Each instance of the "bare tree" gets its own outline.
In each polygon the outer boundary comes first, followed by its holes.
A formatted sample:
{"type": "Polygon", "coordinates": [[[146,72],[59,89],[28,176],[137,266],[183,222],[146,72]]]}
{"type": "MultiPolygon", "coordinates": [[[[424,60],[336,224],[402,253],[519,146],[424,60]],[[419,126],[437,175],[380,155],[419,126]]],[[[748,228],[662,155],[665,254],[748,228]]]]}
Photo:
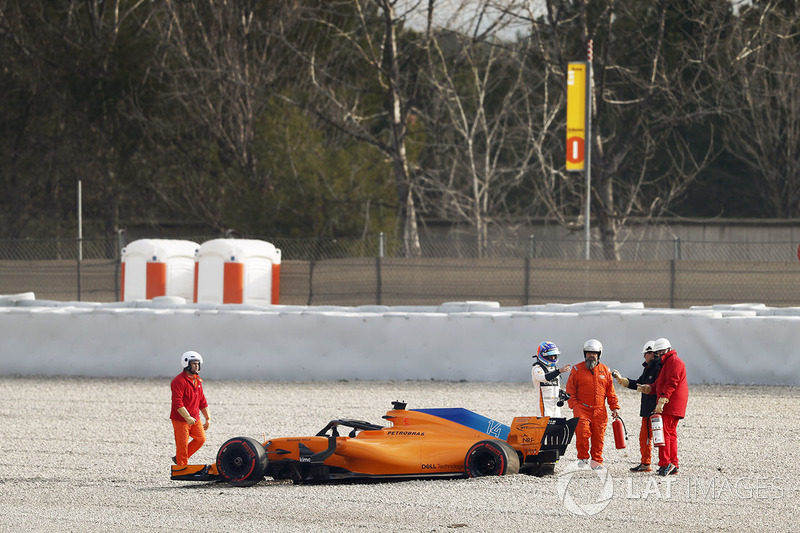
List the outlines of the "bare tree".
{"type": "Polygon", "coordinates": [[[138,203],[128,161],[137,148],[136,133],[122,111],[127,98],[127,90],[138,88],[143,82],[145,70],[127,61],[130,48],[141,36],[148,23],[149,3],[142,0],[74,0],[56,3],[33,0],[29,2],[3,2],[0,6],[0,33],[8,63],[3,70],[17,80],[11,96],[21,102],[24,112],[8,118],[17,130],[12,166],[12,194],[22,193],[14,203],[23,211],[13,213],[15,221],[10,222],[12,235],[18,232],[37,214],[32,201],[37,200],[50,214],[43,219],[49,225],[59,218],[52,216],[67,197],[70,207],[75,206],[73,192],[79,179],[84,182],[85,208],[91,219],[104,222],[106,232],[113,233],[118,227],[122,208],[138,203]]]}
{"type": "MultiPolygon", "coordinates": [[[[529,9],[526,16],[530,24],[530,36],[543,68],[549,70],[551,79],[565,87],[567,61],[586,59],[586,43],[592,39],[596,53],[592,65],[594,74],[592,119],[593,129],[588,136],[588,149],[592,149],[592,213],[596,218],[604,258],[619,259],[619,230],[630,216],[654,217],[667,212],[717,153],[710,117],[715,113],[705,62],[715,51],[729,11],[726,5],[690,0],[676,4],[665,2],[636,2],[626,3],[581,1],[568,3],[546,0],[544,11],[529,9]]],[[[575,219],[575,199],[564,195],[562,162],[554,162],[552,154],[543,150],[535,153],[540,159],[541,177],[548,186],[538,188],[549,198],[545,201],[552,213],[560,220],[575,219]]],[[[537,125],[539,138],[563,136],[563,120],[550,120],[551,114],[545,110],[536,114],[548,118],[537,125]]],[[[509,12],[520,13],[531,4],[508,1],[499,3],[509,12]]],[[[563,153],[563,144],[557,148],[563,153]]]]}
{"type": "Polygon", "coordinates": [[[719,79],[731,77],[736,83],[720,84],[720,99],[726,109],[724,136],[728,150],[754,173],[756,188],[767,208],[774,216],[792,218],[800,214],[800,51],[799,38],[800,8],[794,3],[767,1],[750,6],[741,13],[728,43],[726,61],[720,64],[719,79]]]}
{"type": "Polygon", "coordinates": [[[431,209],[446,220],[465,221],[476,229],[478,256],[485,256],[488,244],[488,229],[491,224],[507,224],[520,219],[521,208],[528,209],[532,202],[524,201],[520,206],[518,196],[524,193],[526,179],[533,171],[534,154],[542,149],[541,129],[533,124],[539,106],[533,97],[538,88],[547,91],[540,76],[532,78],[526,66],[531,40],[515,43],[502,43],[497,36],[506,26],[504,14],[491,13],[484,2],[479,8],[466,2],[454,13],[463,13],[458,19],[462,33],[438,28],[428,28],[428,64],[425,71],[426,83],[431,87],[423,118],[430,133],[426,138],[428,156],[419,172],[424,178],[426,197],[433,205],[431,209]],[[495,22],[491,30],[481,26],[487,18],[495,22]]]}
{"type": "Polygon", "coordinates": [[[415,200],[415,177],[410,170],[407,146],[408,123],[415,94],[414,72],[407,72],[403,66],[414,61],[399,44],[398,27],[404,15],[396,11],[397,0],[333,0],[307,8],[306,21],[318,30],[315,39],[306,33],[299,44],[297,36],[284,32],[285,41],[292,45],[308,77],[308,92],[284,96],[295,104],[314,113],[324,123],[378,149],[392,164],[397,195],[399,219],[402,228],[404,256],[417,256],[421,255],[415,200]]]}
{"type": "Polygon", "coordinates": [[[154,170],[149,183],[163,201],[175,208],[222,231],[229,229],[231,210],[239,208],[249,200],[269,195],[274,185],[262,166],[257,148],[259,124],[284,79],[292,74],[279,38],[280,27],[292,20],[291,2],[262,2],[251,0],[237,0],[230,2],[184,2],[166,0],[158,6],[152,35],[160,41],[152,74],[160,88],[161,117],[150,109],[136,108],[153,147],[170,170],[154,170]]]}

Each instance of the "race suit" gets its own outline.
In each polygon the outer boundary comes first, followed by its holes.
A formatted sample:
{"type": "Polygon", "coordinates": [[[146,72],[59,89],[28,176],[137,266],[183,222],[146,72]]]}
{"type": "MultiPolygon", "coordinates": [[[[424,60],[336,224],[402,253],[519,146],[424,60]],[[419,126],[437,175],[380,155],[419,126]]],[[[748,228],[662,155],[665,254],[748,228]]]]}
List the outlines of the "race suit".
{"type": "MultiPolygon", "coordinates": [[[[656,399],[655,395],[642,393],[641,397],[640,414],[642,421],[639,438],[641,457],[641,464],[650,465],[652,460],[652,431],[649,417],[654,411],[656,404],[656,399]]],[[[627,386],[628,389],[637,390],[637,385],[652,384],[654,383],[661,369],[661,362],[660,358],[655,358],[648,364],[647,362],[641,363],[644,368],[641,376],[636,380],[630,379],[627,386]]]]}
{"type": "Polygon", "coordinates": [[[171,391],[172,395],[170,419],[173,425],[176,447],[176,465],[188,465],[188,459],[205,443],[206,437],[204,428],[200,420],[200,410],[209,407],[203,391],[201,378],[197,375],[190,376],[187,372],[182,372],[171,381],[171,391]],[[181,407],[185,407],[191,417],[195,419],[195,424],[190,426],[178,412],[181,407]]]}
{"type": "Polygon", "coordinates": [[[684,418],[688,401],[688,388],[685,364],[677,355],[675,350],[671,350],[662,357],[662,368],[654,384],[654,390],[656,398],[666,397],[669,401],[663,408],[662,416],[665,441],[665,445],[659,448],[659,466],[663,467],[671,464],[678,468],[677,424],[679,420],[684,418]]]}
{"type": "Polygon", "coordinates": [[[536,400],[534,410],[535,417],[561,417],[561,409],[557,404],[559,396],[560,380],[560,371],[553,365],[547,365],[536,357],[531,370],[534,393],[536,400]]]}
{"type": "Polygon", "coordinates": [[[608,417],[605,405],[607,399],[610,410],[619,409],[619,402],[614,388],[611,374],[607,366],[599,362],[593,370],[589,370],[584,362],[573,365],[567,384],[566,391],[570,396],[568,403],[575,416],[580,418],[575,433],[577,453],[578,460],[589,460],[591,450],[591,459],[598,464],[603,464],[602,454],[608,417]]]}

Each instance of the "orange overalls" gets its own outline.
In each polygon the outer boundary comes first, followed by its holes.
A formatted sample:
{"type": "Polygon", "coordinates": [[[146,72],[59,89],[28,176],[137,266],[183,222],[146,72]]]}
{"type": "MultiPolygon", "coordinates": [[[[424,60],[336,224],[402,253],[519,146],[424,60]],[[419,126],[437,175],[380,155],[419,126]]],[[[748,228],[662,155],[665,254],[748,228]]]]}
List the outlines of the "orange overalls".
{"type": "Polygon", "coordinates": [[[195,425],[190,426],[184,421],[171,420],[173,426],[176,445],[176,464],[181,465],[187,465],[189,457],[202,447],[206,440],[205,431],[198,415],[195,425]]]}
{"type": "Polygon", "coordinates": [[[584,362],[573,366],[567,382],[566,390],[570,397],[568,403],[575,416],[580,418],[575,433],[577,453],[577,458],[581,460],[590,459],[590,438],[591,440],[591,459],[599,464],[603,463],[602,455],[608,416],[605,405],[607,399],[609,408],[613,410],[619,409],[619,402],[614,388],[611,374],[607,366],[599,362],[593,370],[588,369],[584,362]]]}

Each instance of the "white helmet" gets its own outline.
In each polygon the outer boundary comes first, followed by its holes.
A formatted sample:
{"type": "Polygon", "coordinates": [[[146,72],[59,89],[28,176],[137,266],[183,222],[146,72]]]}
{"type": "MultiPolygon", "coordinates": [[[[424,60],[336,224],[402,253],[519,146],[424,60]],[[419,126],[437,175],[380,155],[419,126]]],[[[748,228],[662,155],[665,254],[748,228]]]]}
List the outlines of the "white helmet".
{"type": "Polygon", "coordinates": [[[601,357],[603,348],[601,342],[595,339],[590,339],[585,342],[583,349],[584,353],[588,351],[593,352],[598,352],[598,359],[601,357]]]}
{"type": "Polygon", "coordinates": [[[654,342],[653,347],[653,351],[657,352],[665,349],[669,350],[671,347],[670,341],[665,338],[659,338],[654,342]]]}
{"type": "Polygon", "coordinates": [[[186,351],[181,357],[181,364],[183,369],[186,369],[191,361],[198,361],[201,365],[203,362],[203,358],[198,352],[194,351],[186,351]]]}
{"type": "Polygon", "coordinates": [[[649,352],[653,352],[654,350],[653,346],[655,342],[656,341],[650,340],[644,344],[642,352],[643,354],[649,352]]]}

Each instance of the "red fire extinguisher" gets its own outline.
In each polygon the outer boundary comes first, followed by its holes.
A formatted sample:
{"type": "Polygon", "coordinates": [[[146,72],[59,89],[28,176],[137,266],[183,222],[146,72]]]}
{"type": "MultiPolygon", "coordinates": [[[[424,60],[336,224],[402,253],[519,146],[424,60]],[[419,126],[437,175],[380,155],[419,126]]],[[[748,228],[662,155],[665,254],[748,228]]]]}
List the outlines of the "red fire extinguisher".
{"type": "Polygon", "coordinates": [[[662,418],[660,414],[654,414],[650,416],[650,421],[652,432],[652,437],[653,445],[657,447],[661,447],[665,445],[665,441],[663,429],[663,422],[662,418]]]}
{"type": "Polygon", "coordinates": [[[612,427],[613,431],[616,449],[624,449],[626,446],[627,433],[623,422],[621,417],[617,417],[612,423],[612,427]]]}

